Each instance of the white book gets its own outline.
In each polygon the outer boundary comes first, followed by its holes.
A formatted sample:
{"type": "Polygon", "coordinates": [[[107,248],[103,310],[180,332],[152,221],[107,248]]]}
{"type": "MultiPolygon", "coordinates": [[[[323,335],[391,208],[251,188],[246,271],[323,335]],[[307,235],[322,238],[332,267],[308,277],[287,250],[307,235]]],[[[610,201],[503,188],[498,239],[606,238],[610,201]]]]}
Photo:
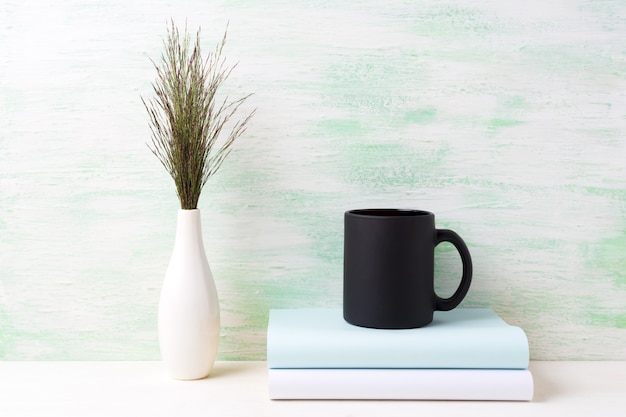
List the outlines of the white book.
{"type": "Polygon", "coordinates": [[[534,386],[532,376],[529,370],[418,369],[275,369],[269,368],[269,397],[275,400],[283,399],[384,400],[482,400],[505,401],[532,401],[534,386]]]}

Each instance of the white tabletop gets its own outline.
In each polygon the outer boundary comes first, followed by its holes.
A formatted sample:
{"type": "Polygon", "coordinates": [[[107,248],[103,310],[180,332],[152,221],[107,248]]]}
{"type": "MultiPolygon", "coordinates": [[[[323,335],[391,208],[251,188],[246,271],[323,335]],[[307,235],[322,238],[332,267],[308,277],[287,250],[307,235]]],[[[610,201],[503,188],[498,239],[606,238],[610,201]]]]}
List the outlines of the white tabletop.
{"type": "Polygon", "coordinates": [[[389,417],[430,415],[447,416],[507,416],[626,416],[626,362],[534,362],[530,366],[535,382],[535,395],[532,402],[405,401],[273,401],[268,398],[266,362],[218,362],[209,378],[197,381],[175,381],[166,376],[160,362],[0,362],[0,417],[20,416],[177,416],[244,416],[248,417],[275,416],[326,416],[376,416],[389,417]]]}

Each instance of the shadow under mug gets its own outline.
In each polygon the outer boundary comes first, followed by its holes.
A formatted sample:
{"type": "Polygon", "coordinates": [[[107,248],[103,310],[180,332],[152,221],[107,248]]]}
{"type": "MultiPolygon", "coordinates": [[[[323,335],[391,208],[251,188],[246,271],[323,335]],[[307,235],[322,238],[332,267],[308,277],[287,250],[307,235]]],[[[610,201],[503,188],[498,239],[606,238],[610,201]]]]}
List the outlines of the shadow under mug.
{"type": "Polygon", "coordinates": [[[343,310],[344,318],[348,323],[364,327],[384,329],[404,329],[422,327],[432,322],[434,310],[447,311],[458,306],[469,290],[472,276],[472,263],[469,251],[461,237],[453,231],[435,228],[435,216],[432,212],[417,210],[389,209],[360,209],[345,212],[343,310]],[[460,254],[463,268],[461,281],[455,293],[450,298],[440,298],[434,291],[434,248],[443,241],[452,243],[460,254]]]}

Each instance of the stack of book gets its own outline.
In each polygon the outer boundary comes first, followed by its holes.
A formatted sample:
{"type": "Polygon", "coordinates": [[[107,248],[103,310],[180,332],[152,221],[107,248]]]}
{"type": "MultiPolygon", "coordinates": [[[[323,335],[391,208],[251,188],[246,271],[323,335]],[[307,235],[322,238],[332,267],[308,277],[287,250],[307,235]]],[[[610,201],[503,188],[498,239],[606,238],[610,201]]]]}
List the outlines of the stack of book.
{"type": "Polygon", "coordinates": [[[509,325],[489,308],[458,308],[447,312],[435,312],[434,319],[430,325],[418,329],[396,330],[370,329],[351,325],[344,320],[342,309],[293,309],[271,310],[268,327],[267,356],[269,372],[269,394],[271,399],[359,399],[488,400],[531,401],[533,394],[533,378],[528,368],[529,360],[528,339],[521,328],[509,325]]]}

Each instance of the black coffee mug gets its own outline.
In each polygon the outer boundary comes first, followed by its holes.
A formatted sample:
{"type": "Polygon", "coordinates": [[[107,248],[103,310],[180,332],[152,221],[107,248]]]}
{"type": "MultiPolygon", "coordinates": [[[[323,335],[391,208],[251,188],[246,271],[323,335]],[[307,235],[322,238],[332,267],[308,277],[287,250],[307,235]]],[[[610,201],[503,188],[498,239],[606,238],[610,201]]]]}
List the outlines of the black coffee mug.
{"type": "Polygon", "coordinates": [[[344,259],[344,295],[343,308],[344,318],[348,323],[364,327],[384,329],[402,329],[422,327],[432,322],[434,310],[447,311],[457,307],[468,292],[472,276],[472,263],[469,251],[461,237],[453,231],[435,228],[435,216],[431,212],[416,210],[386,209],[362,209],[345,212],[344,259]],[[435,246],[444,241],[452,243],[460,254],[463,267],[462,277],[459,287],[450,298],[440,298],[434,291],[434,258],[435,246]]]}

